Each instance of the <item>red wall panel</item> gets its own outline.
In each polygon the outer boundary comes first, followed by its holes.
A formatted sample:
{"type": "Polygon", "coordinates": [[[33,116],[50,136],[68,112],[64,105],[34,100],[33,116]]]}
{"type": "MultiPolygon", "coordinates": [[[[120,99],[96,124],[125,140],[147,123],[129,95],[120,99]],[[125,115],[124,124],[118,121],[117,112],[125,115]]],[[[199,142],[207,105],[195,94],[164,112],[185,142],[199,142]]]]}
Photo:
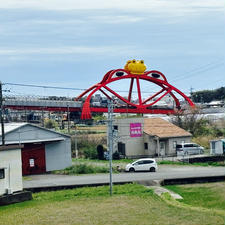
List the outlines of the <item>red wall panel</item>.
{"type": "Polygon", "coordinates": [[[45,150],[45,145],[43,144],[25,144],[23,149],[22,150],[22,171],[23,175],[36,174],[46,173],[46,169],[45,150]]]}

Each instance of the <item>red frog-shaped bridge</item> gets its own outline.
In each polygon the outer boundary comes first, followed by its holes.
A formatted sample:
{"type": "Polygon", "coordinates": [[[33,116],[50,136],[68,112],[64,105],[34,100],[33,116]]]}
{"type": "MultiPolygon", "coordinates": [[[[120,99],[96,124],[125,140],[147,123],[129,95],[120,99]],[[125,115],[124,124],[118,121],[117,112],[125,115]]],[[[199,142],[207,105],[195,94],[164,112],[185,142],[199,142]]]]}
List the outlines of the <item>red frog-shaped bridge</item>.
{"type": "Polygon", "coordinates": [[[124,104],[117,105],[114,109],[114,113],[130,113],[153,114],[173,114],[181,109],[181,105],[180,101],[177,96],[181,96],[188,104],[191,108],[195,106],[193,102],[182,92],[178,89],[170,84],[167,80],[164,74],[156,70],[146,71],[146,66],[143,60],[128,60],[124,68],[125,69],[119,69],[111,70],[105,74],[101,82],[94,85],[85,91],[79,96],[75,99],[78,101],[87,96],[83,104],[82,108],[81,119],[91,119],[91,112],[107,112],[107,107],[95,107],[91,106],[91,99],[94,94],[99,91],[105,96],[109,99],[115,101],[113,100],[117,99],[124,104]],[[142,80],[153,83],[158,86],[160,90],[152,95],[143,100],[142,97],[142,92],[140,84],[140,80],[142,80]],[[109,87],[109,84],[116,82],[124,79],[128,80],[129,84],[129,90],[126,97],[120,95],[114,90],[109,87]],[[173,108],[159,108],[155,107],[159,101],[163,99],[166,95],[170,95],[173,99],[175,104],[173,108]],[[132,101],[133,89],[135,81],[136,82],[138,101],[132,101]]]}

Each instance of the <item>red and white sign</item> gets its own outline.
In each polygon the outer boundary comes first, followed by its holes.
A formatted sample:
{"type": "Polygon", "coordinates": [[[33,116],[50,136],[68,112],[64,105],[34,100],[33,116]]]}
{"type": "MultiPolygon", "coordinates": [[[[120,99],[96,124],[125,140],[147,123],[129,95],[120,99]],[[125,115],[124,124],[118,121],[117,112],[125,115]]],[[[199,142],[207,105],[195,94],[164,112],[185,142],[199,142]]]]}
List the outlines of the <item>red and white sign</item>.
{"type": "Polygon", "coordinates": [[[35,166],[34,159],[29,159],[29,163],[30,167],[34,167],[35,166]]]}
{"type": "Polygon", "coordinates": [[[141,123],[130,123],[130,137],[138,137],[142,136],[142,127],[141,123]]]}

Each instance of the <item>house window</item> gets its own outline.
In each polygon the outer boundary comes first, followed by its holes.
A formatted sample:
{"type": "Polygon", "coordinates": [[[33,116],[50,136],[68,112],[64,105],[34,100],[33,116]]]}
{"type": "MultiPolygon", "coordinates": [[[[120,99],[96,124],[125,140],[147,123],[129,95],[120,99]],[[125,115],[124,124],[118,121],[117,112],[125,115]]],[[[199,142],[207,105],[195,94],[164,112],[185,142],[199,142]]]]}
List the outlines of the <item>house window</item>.
{"type": "Polygon", "coordinates": [[[118,151],[120,154],[125,156],[125,144],[121,142],[118,142],[118,151]]]}
{"type": "Polygon", "coordinates": [[[5,177],[5,170],[4,169],[0,169],[0,179],[4,179],[5,177]]]}
{"type": "Polygon", "coordinates": [[[113,128],[114,130],[118,130],[118,125],[114,125],[113,128]]]}
{"type": "Polygon", "coordinates": [[[173,148],[176,149],[177,141],[173,141],[173,148]]]}
{"type": "Polygon", "coordinates": [[[144,143],[144,149],[147,150],[148,150],[148,143],[144,143]]]}

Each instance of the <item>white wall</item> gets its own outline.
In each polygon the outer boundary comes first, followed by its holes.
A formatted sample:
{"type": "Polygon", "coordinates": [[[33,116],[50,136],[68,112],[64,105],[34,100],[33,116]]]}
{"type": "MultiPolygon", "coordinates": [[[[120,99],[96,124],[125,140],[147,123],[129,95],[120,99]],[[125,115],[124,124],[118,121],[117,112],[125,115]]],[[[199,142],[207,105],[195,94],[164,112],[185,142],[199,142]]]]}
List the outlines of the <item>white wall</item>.
{"type": "Polygon", "coordinates": [[[5,172],[5,177],[4,179],[0,179],[0,195],[4,194],[6,193],[6,189],[11,189],[13,193],[14,192],[23,190],[22,177],[22,166],[21,155],[21,151],[20,149],[17,149],[13,150],[0,150],[0,168],[5,167],[6,167],[5,172]]]}
{"type": "Polygon", "coordinates": [[[144,134],[144,142],[147,143],[148,143],[148,148],[149,149],[145,150],[145,155],[154,156],[158,153],[157,150],[157,141],[154,137],[147,135],[149,134],[144,134]]]}
{"type": "Polygon", "coordinates": [[[116,119],[113,123],[113,125],[117,125],[118,127],[118,138],[119,136],[118,142],[126,143],[125,144],[125,146],[126,156],[129,157],[141,155],[145,155],[144,144],[144,137],[143,132],[141,137],[130,137],[130,123],[141,123],[142,125],[142,131],[143,131],[143,122],[144,122],[143,118],[127,118],[125,119],[116,119]]]}
{"type": "Polygon", "coordinates": [[[67,138],[63,141],[56,142],[50,143],[45,145],[45,149],[46,165],[46,171],[49,171],[63,169],[72,165],[71,150],[71,142],[70,138],[67,138]]]}

